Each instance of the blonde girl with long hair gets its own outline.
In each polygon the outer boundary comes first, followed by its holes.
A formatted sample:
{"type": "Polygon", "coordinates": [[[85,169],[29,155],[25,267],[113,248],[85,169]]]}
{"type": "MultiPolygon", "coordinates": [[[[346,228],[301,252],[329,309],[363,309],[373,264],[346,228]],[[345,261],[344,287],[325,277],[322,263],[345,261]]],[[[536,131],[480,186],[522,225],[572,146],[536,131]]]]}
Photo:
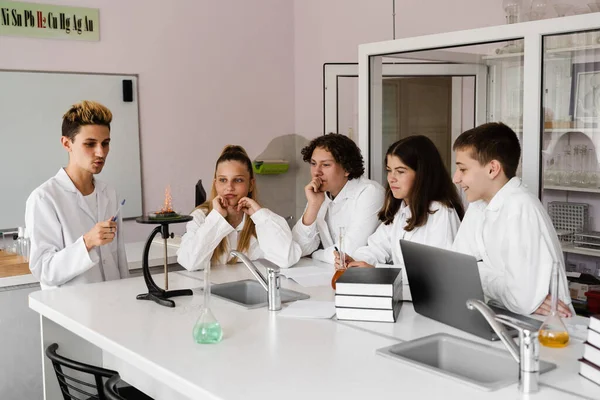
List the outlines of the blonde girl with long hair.
{"type": "Polygon", "coordinates": [[[297,263],[301,255],[300,247],[292,239],[292,233],[285,219],[268,209],[261,207],[257,201],[257,190],[251,161],[242,146],[228,145],[223,150],[216,163],[215,172],[209,200],[195,209],[192,213],[193,220],[188,223],[178,251],[178,262],[189,271],[204,269],[209,263],[218,264],[233,264],[239,260],[229,254],[231,250],[240,251],[252,260],[264,258],[283,268],[287,268],[297,263]]]}

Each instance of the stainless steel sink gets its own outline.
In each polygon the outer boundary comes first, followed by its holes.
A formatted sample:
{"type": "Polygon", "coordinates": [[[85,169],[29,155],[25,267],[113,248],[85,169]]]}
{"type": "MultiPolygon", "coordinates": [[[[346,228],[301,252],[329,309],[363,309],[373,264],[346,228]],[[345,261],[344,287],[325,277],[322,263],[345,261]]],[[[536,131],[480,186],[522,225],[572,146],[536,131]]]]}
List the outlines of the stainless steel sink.
{"type": "MultiPolygon", "coordinates": [[[[440,375],[483,390],[492,391],[518,382],[519,366],[507,351],[498,349],[482,344],[443,333],[429,336],[379,349],[375,352],[381,355],[435,374],[440,375]]],[[[554,369],[557,365],[540,360],[540,374],[554,369]]]]}
{"type": "MultiPolygon", "coordinates": [[[[266,306],[268,302],[267,293],[263,287],[255,280],[248,279],[239,281],[217,284],[211,286],[211,293],[218,297],[250,309],[266,306]]],[[[291,290],[280,288],[281,301],[282,303],[308,299],[310,296],[306,294],[291,290]]]]}

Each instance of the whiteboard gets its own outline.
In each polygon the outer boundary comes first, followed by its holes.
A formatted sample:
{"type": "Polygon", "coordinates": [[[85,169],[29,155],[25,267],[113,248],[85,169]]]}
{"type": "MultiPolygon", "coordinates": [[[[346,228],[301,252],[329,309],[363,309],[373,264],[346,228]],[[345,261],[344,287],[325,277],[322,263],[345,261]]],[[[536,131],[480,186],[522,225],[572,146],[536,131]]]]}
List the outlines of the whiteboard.
{"type": "Polygon", "coordinates": [[[116,75],[6,71],[0,70],[0,170],[0,230],[24,226],[25,201],[34,189],[53,176],[68,163],[68,154],[60,142],[61,136],[62,116],[74,104],[83,100],[93,100],[107,106],[112,112],[110,151],[103,171],[97,177],[116,189],[119,199],[127,199],[122,211],[123,218],[142,216],[142,202],[137,81],[137,75],[116,75]],[[125,78],[133,81],[133,102],[123,102],[122,83],[125,78]]]}

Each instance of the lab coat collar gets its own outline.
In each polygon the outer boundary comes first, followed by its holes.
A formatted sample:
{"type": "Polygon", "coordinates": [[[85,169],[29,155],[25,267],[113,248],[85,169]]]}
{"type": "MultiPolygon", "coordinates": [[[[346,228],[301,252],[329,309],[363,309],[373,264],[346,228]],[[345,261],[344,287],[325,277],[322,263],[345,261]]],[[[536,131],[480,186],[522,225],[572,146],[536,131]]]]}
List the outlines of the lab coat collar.
{"type": "MultiPolygon", "coordinates": [[[[335,203],[344,199],[353,198],[357,189],[359,186],[359,180],[362,178],[352,179],[347,181],[347,182],[342,189],[338,194],[338,195],[331,201],[335,203]]],[[[331,200],[331,195],[328,191],[327,195],[331,200]]]]}
{"type": "MultiPolygon", "coordinates": [[[[498,211],[501,207],[506,198],[510,196],[512,191],[522,185],[521,179],[515,176],[508,181],[495,195],[485,209],[488,211],[498,211]]],[[[485,204],[485,202],[482,203],[485,204]]]]}
{"type": "Polygon", "coordinates": [[[398,218],[398,220],[402,221],[402,228],[401,235],[400,239],[411,240],[412,236],[420,229],[420,227],[416,227],[409,231],[404,230],[407,224],[407,220],[411,218],[412,214],[411,209],[403,199],[395,218],[398,218]]]}
{"type": "Polygon", "coordinates": [[[237,232],[241,232],[242,231],[247,217],[245,213],[244,213],[243,217],[240,223],[235,228],[235,229],[237,232]]]}
{"type": "MultiPolygon", "coordinates": [[[[76,193],[79,192],[75,186],[73,182],[66,172],[64,168],[60,168],[60,169],[55,176],[55,178],[57,181],[65,190],[76,193]]],[[[106,189],[106,184],[98,179],[94,178],[95,190],[99,193],[103,193],[106,189]]]]}
{"type": "Polygon", "coordinates": [[[406,220],[408,220],[412,215],[410,208],[403,199],[398,212],[398,213],[398,214],[406,220]]]}
{"type": "Polygon", "coordinates": [[[76,187],[71,179],[62,167],[55,176],[55,178],[61,187],[65,190],[74,193],[77,198],[77,204],[93,221],[98,222],[106,219],[111,216],[105,216],[108,205],[108,197],[105,196],[106,184],[94,178],[94,183],[98,201],[97,205],[98,209],[98,214],[96,215],[92,212],[80,191],[76,187]]]}

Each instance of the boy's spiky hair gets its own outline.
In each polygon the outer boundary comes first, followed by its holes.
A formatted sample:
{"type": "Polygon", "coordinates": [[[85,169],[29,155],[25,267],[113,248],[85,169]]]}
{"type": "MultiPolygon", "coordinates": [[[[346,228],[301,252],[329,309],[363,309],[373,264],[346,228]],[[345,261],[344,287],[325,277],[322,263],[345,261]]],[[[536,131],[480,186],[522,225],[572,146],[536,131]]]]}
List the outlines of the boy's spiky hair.
{"type": "Polygon", "coordinates": [[[112,121],[112,113],[107,107],[97,102],[84,100],[82,102],[75,104],[63,115],[62,130],[62,136],[66,136],[73,141],[79,132],[81,126],[88,125],[99,125],[106,126],[110,131],[110,124],[112,121]]]}

